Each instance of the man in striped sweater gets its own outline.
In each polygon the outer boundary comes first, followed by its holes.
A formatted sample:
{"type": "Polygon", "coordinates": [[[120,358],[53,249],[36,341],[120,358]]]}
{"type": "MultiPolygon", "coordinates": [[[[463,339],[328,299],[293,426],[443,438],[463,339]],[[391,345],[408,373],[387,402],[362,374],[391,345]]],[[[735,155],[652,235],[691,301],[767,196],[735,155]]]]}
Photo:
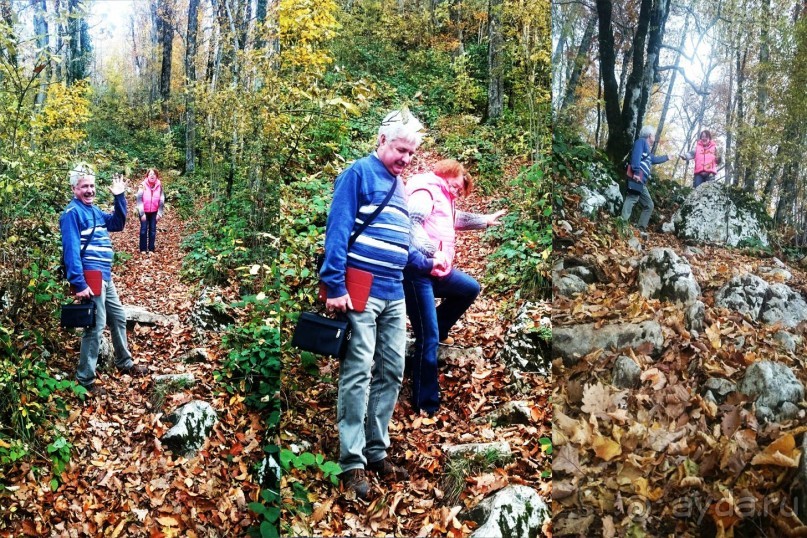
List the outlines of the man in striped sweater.
{"type": "Polygon", "coordinates": [[[369,495],[369,484],[364,469],[374,472],[383,480],[400,480],[408,478],[406,470],[391,463],[387,457],[389,442],[388,427],[397,399],[403,376],[405,341],[405,310],[402,270],[409,262],[427,273],[439,263],[410,248],[410,225],[404,188],[399,176],[411,160],[421,141],[421,123],[405,109],[388,114],[379,129],[377,149],[371,154],[356,161],[337,178],[326,227],[325,257],[320,275],[327,288],[327,310],[345,312],[353,328],[347,354],[340,364],[337,411],[340,446],[341,479],[344,486],[363,499],[369,495]],[[345,285],[345,271],[348,266],[370,272],[374,278],[364,312],[355,312],[345,285]],[[349,238],[368,216],[372,214],[393,186],[394,193],[388,204],[348,248],[349,238]]]}
{"type": "Polygon", "coordinates": [[[114,212],[105,214],[95,204],[95,177],[88,165],[79,165],[68,175],[74,198],[67,206],[59,221],[62,238],[63,254],[68,280],[76,292],[75,297],[79,299],[90,299],[96,303],[96,324],[94,328],[86,329],[82,338],[80,356],[76,377],[77,381],[92,394],[104,395],[107,391],[95,383],[97,362],[100,340],[104,326],[108,323],[111,332],[116,366],[121,372],[135,376],[146,375],[147,368],[134,364],[128,347],[125,314],[112,279],[111,270],[114,254],[108,231],[122,231],[126,223],[127,206],[125,196],[125,179],[116,175],[110,188],[114,196],[114,212]],[[84,270],[96,270],[102,272],[101,295],[94,294],[84,275],[84,270]]]}

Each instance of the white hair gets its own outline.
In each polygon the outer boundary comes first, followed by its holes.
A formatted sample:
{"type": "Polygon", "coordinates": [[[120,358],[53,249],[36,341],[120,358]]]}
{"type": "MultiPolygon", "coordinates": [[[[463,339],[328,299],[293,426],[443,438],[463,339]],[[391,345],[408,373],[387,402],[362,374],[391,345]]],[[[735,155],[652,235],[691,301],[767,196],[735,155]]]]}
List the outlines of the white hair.
{"type": "Polygon", "coordinates": [[[652,135],[655,135],[656,127],[647,125],[644,125],[640,131],[639,138],[648,138],[652,135]]]}
{"type": "Polygon", "coordinates": [[[95,175],[93,169],[88,164],[84,163],[78,163],[69,173],[69,182],[71,186],[75,187],[82,178],[88,178],[95,179],[95,175]]]}
{"type": "Polygon", "coordinates": [[[385,116],[378,131],[378,136],[379,142],[382,135],[389,141],[400,139],[409,140],[415,142],[418,146],[422,141],[423,135],[422,131],[424,127],[420,121],[405,107],[399,110],[394,110],[385,116]]]}

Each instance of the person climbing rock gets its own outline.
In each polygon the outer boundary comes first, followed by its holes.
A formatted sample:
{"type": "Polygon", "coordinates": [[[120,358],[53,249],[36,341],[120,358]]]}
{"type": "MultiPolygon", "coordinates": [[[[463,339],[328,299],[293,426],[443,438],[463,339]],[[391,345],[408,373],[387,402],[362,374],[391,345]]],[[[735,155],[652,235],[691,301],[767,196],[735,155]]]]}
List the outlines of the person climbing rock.
{"type": "Polygon", "coordinates": [[[141,254],[151,253],[155,251],[157,224],[162,217],[164,209],[165,196],[158,172],[154,169],[149,169],[147,174],[136,194],[136,205],[141,223],[140,227],[139,248],[141,254]]]}
{"type": "Polygon", "coordinates": [[[638,226],[641,236],[646,236],[647,229],[652,212],[654,208],[654,204],[648,190],[647,185],[651,177],[652,166],[670,160],[671,155],[654,156],[651,151],[655,138],[655,127],[646,125],[641,129],[639,137],[634,144],[631,154],[630,161],[634,181],[642,183],[642,189],[640,193],[634,193],[628,192],[624,200],[621,216],[626,223],[630,221],[633,208],[638,201],[642,209],[638,222],[638,226]]]}
{"type": "Polygon", "coordinates": [[[75,198],[66,206],[59,220],[67,279],[76,291],[75,298],[93,300],[97,307],[95,327],[86,329],[82,337],[79,361],[76,374],[76,381],[92,394],[104,395],[107,391],[96,383],[96,370],[101,334],[107,324],[110,328],[115,358],[115,365],[120,372],[135,376],[141,376],[147,374],[147,367],[134,364],[128,347],[125,314],[112,278],[111,270],[114,254],[109,232],[122,231],[126,223],[127,207],[125,196],[125,179],[120,176],[114,176],[110,190],[114,196],[114,211],[106,214],[94,205],[96,189],[94,172],[87,164],[80,164],[69,173],[69,182],[75,198]],[[94,293],[85,276],[85,270],[101,271],[100,294],[94,293]]]}
{"type": "Polygon", "coordinates": [[[722,150],[712,139],[712,135],[710,131],[706,129],[701,132],[694,149],[679,155],[682,159],[689,161],[694,159],[694,165],[693,188],[696,188],[703,183],[707,181],[714,181],[716,174],[718,165],[722,164],[722,150]]]}
{"type": "Polygon", "coordinates": [[[423,274],[414,267],[404,269],[404,288],[407,312],[415,337],[413,354],[407,357],[407,371],[412,378],[412,405],[415,410],[422,410],[431,415],[436,412],[440,404],[437,357],[438,344],[450,345],[454,343],[449,331],[475,300],[481,289],[477,280],[453,266],[455,251],[455,230],[483,229],[499,224],[499,218],[507,213],[505,209],[489,214],[478,214],[455,210],[455,200],[468,195],[473,190],[473,181],[461,163],[450,158],[435,163],[431,172],[414,175],[407,182],[408,208],[412,229],[412,245],[428,257],[443,256],[447,267],[433,269],[430,274],[423,274]],[[435,307],[435,297],[443,298],[440,305],[435,307]]]}

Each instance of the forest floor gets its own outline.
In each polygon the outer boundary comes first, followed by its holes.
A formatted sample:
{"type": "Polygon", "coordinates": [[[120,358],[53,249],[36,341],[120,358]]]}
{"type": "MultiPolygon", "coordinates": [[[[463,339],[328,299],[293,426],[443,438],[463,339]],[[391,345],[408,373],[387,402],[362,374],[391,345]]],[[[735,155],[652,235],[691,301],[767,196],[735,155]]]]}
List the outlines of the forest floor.
{"type": "MultiPolygon", "coordinates": [[[[215,382],[213,374],[226,352],[219,349],[220,341],[218,334],[195,335],[188,321],[196,290],[180,281],[182,253],[179,246],[187,228],[170,209],[159,223],[155,253],[149,257],[138,254],[139,226],[133,193],[136,189],[131,183],[127,195],[129,214],[124,232],[110,234],[116,252],[123,253],[124,263],[113,268],[113,279],[123,304],[139,306],[158,314],[178,317],[176,324],[160,326],[135,325],[128,333],[130,350],[136,363],[148,367],[149,375],[135,378],[117,373],[113,365],[101,365],[97,382],[109,392],[106,396],[87,395],[85,401],[72,401],[69,416],[63,426],[73,451],[57,491],[50,491],[50,476],[42,476],[32,463],[17,466],[5,479],[10,497],[4,497],[1,515],[11,532],[0,530],[0,536],[81,536],[220,537],[243,536],[256,517],[247,508],[247,503],[258,499],[259,486],[253,482],[252,466],[262,459],[264,425],[259,415],[244,407],[241,397],[228,395],[215,382]],[[198,399],[209,403],[217,410],[218,419],[205,446],[192,458],[177,457],[162,447],[159,439],[171,426],[160,419],[184,403],[198,399]],[[193,373],[196,385],[162,397],[153,390],[152,374],[193,373]],[[186,364],[177,359],[195,347],[206,347],[210,361],[186,364]]],[[[67,335],[64,355],[51,358],[51,366],[72,380],[79,356],[80,334],[67,335]]]]}
{"type": "MultiPolygon", "coordinates": [[[[607,214],[595,222],[576,214],[578,196],[566,195],[564,205],[573,234],[556,226],[555,237],[568,240],[568,249],[555,251],[560,258],[591,256],[609,281],[596,283],[573,298],[556,297],[553,304],[553,328],[588,323],[603,325],[657,321],[663,329],[664,347],[660,355],[651,357],[648,350],[595,350],[571,367],[564,367],[560,358],[552,363],[557,385],[551,399],[554,405],[553,526],[555,536],[593,536],[760,537],[807,536],[807,529],[795,515],[799,498],[797,472],[801,440],[806,430],[803,409],[796,420],[780,423],[764,423],[756,420],[752,399],[734,391],[717,404],[704,396],[706,379],[721,378],[736,384],[753,362],[767,360],[786,364],[804,384],[807,380],[804,340],[792,354],[785,351],[773,336],[783,327],[758,323],[736,312],[714,307],[714,293],[734,276],[776,265],[771,256],[711,245],[688,246],[672,234],[659,233],[654,225],[637,253],[617,231],[607,214]],[[683,309],[670,303],[640,296],[636,263],[653,248],[668,248],[685,258],[701,288],[701,299],[706,305],[705,330],[697,336],[686,330],[683,309]],[[612,386],[613,364],[619,355],[628,355],[642,368],[641,385],[624,391],[612,386]]],[[[807,275],[791,264],[789,286],[804,295],[807,290],[807,275]]],[[[804,337],[807,327],[803,324],[788,331],[804,337]]],[[[665,222],[674,208],[661,208],[665,222]]]]}
{"type": "MultiPolygon", "coordinates": [[[[512,294],[493,294],[483,287],[481,294],[451,332],[456,348],[482,347],[483,357],[469,358],[459,354],[440,366],[441,408],[432,418],[414,411],[410,403],[410,380],[405,379],[390,427],[390,458],[407,469],[411,475],[408,481],[392,484],[381,483],[370,473],[371,493],[368,501],[348,500],[340,487],[323,480],[312,483],[296,469],[284,475],[282,481],[285,510],[282,518],[287,534],[297,536],[391,535],[402,536],[468,536],[475,524],[457,518],[461,510],[475,505],[492,492],[513,484],[533,486],[547,501],[551,493],[551,477],[541,475],[551,467],[550,456],[538,440],[551,434],[550,381],[536,374],[524,374],[524,382],[533,389],[527,396],[512,393],[509,389],[514,380],[503,364],[496,358],[516,309],[512,294]],[[506,440],[512,448],[513,460],[490,469],[470,473],[457,492],[450,483],[443,446],[506,440]],[[484,416],[512,401],[527,399],[533,414],[529,423],[493,429],[484,416]],[[303,502],[294,499],[299,484],[304,484],[310,494],[303,502]]],[[[283,397],[284,412],[281,433],[282,446],[307,446],[306,451],[324,454],[327,459],[338,461],[339,443],[336,422],[336,400],[339,363],[335,359],[319,360],[319,377],[306,372],[298,358],[284,366],[283,397]]],[[[482,282],[489,256],[494,250],[480,232],[460,232],[458,236],[456,266],[482,282]]],[[[486,213],[501,209],[495,196],[484,196],[476,193],[458,203],[458,209],[486,213]]],[[[424,151],[405,174],[419,173],[439,158],[424,151]]],[[[540,316],[548,316],[552,304],[547,302],[540,316]]]]}

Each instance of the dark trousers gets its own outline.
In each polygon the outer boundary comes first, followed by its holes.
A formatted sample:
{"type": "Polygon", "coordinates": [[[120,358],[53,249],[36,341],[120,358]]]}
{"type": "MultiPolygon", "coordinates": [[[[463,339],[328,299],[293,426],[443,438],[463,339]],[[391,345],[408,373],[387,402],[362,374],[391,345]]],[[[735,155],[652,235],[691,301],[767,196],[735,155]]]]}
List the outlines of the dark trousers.
{"type": "Polygon", "coordinates": [[[157,216],[157,212],[147,213],[145,212],[146,220],[140,222],[139,249],[142,252],[148,251],[153,252],[155,248],[157,216]]]}
{"type": "Polygon", "coordinates": [[[441,278],[421,274],[408,270],[404,270],[404,287],[407,313],[415,336],[414,353],[406,357],[406,370],[412,378],[412,404],[415,409],[433,413],[438,409],[440,402],[437,357],[438,342],[446,338],[450,329],[475,300],[480,291],[480,284],[470,276],[459,270],[453,268],[449,274],[441,278]],[[443,299],[439,307],[435,307],[435,297],[443,299]]]}
{"type": "Polygon", "coordinates": [[[710,172],[702,172],[694,175],[694,188],[697,188],[701,184],[705,182],[715,180],[715,174],[710,172]]]}

